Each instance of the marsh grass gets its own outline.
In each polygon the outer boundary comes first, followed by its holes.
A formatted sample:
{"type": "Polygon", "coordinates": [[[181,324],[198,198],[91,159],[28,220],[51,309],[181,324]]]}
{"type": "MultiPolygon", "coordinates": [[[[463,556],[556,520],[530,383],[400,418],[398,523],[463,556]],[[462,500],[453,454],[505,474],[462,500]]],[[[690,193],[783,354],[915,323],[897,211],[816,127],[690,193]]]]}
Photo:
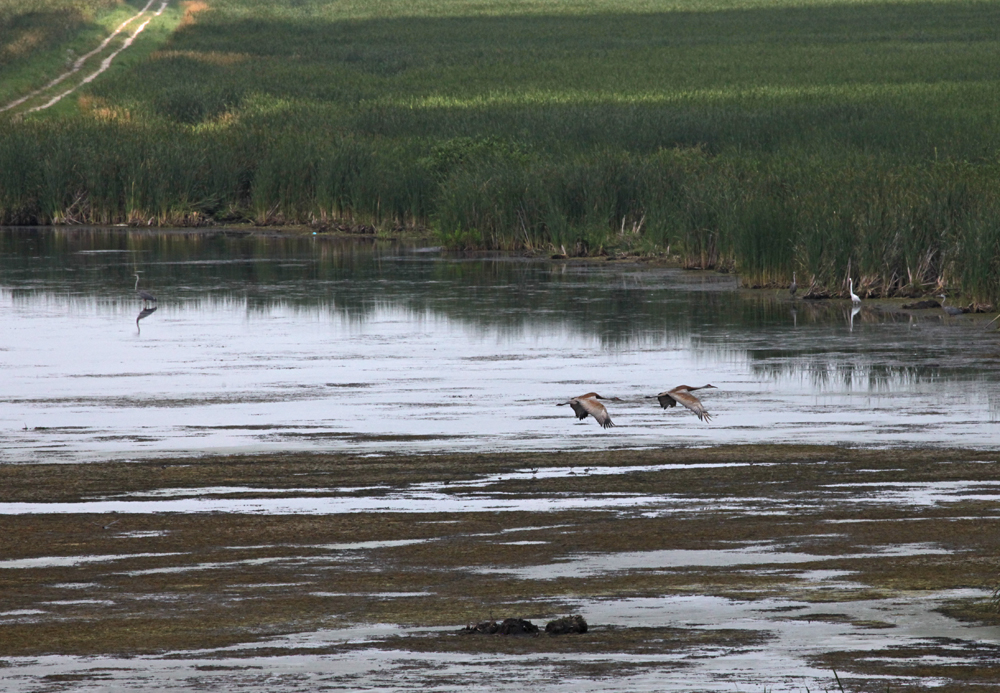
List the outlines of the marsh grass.
{"type": "Polygon", "coordinates": [[[450,246],[603,254],[630,252],[679,255],[684,266],[736,270],[748,286],[782,285],[797,271],[802,284],[836,296],[850,275],[863,296],[919,294],[943,285],[966,292],[963,301],[1000,300],[999,202],[1000,86],[994,67],[1000,57],[1000,3],[964,1],[821,4],[810,0],[648,3],[641,0],[603,0],[585,5],[506,2],[347,3],[216,0],[133,63],[103,77],[62,113],[0,122],[0,223],[193,223],[239,221],[326,224],[344,220],[379,228],[430,227],[450,246]]]}

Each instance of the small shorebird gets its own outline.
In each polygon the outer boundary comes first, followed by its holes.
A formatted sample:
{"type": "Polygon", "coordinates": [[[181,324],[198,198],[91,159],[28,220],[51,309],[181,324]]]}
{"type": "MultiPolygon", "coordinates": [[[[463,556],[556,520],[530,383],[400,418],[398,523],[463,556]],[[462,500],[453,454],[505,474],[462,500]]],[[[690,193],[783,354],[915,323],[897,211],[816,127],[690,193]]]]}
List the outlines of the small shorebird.
{"type": "Polygon", "coordinates": [[[700,387],[693,387],[685,385],[678,386],[668,391],[662,392],[656,396],[662,408],[666,409],[668,408],[675,407],[678,403],[692,411],[701,421],[710,422],[711,417],[698,398],[690,394],[692,391],[711,388],[716,389],[714,385],[708,384],[700,387]]]}
{"type": "Polygon", "coordinates": [[[589,415],[593,417],[603,428],[613,427],[614,425],[605,407],[597,400],[604,400],[620,402],[623,400],[616,397],[609,398],[603,397],[593,391],[584,395],[572,398],[568,401],[557,404],[559,406],[570,405],[578,419],[583,420],[589,415]]]}

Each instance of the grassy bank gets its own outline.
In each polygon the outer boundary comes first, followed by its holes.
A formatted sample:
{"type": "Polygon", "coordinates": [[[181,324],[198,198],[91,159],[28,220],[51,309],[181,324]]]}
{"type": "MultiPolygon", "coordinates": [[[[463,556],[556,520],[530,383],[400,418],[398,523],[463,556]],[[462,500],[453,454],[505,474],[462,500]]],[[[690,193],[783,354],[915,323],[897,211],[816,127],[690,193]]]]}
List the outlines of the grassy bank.
{"type": "Polygon", "coordinates": [[[215,0],[171,8],[186,15],[177,31],[145,60],[103,76],[84,91],[71,110],[0,121],[0,221],[7,223],[87,223],[188,224],[248,221],[431,227],[449,246],[565,250],[571,254],[633,252],[678,254],[688,266],[732,268],[750,285],[781,285],[796,271],[800,284],[839,295],[849,273],[862,295],[920,294],[943,286],[983,303],[1000,300],[1000,126],[1000,86],[993,67],[1000,56],[1000,2],[758,2],[603,0],[592,3],[468,2],[356,3],[215,0]]]}

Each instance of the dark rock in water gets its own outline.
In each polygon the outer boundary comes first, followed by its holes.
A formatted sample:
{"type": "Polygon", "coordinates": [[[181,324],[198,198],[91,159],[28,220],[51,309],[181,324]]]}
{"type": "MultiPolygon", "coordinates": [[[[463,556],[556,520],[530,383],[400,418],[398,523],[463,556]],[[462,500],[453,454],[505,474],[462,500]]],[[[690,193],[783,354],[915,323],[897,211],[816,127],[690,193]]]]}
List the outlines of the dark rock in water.
{"type": "Polygon", "coordinates": [[[539,633],[539,628],[529,621],[519,618],[507,618],[498,624],[495,620],[484,621],[474,624],[468,624],[463,632],[468,633],[478,633],[491,635],[495,634],[506,635],[533,635],[539,633]]]}
{"type": "Polygon", "coordinates": [[[913,310],[922,309],[940,308],[941,304],[935,300],[924,300],[909,304],[905,304],[901,307],[904,309],[909,309],[913,310]]]}
{"type": "Polygon", "coordinates": [[[467,625],[464,631],[466,633],[496,634],[499,629],[499,624],[492,620],[467,625]]]}
{"type": "Polygon", "coordinates": [[[516,635],[537,634],[540,629],[529,621],[518,618],[507,618],[500,624],[499,633],[503,635],[516,635]]]}
{"type": "Polygon", "coordinates": [[[586,633],[588,628],[587,624],[583,617],[579,615],[573,615],[571,616],[563,617],[549,622],[545,627],[545,631],[553,635],[557,635],[569,633],[586,633]]]}

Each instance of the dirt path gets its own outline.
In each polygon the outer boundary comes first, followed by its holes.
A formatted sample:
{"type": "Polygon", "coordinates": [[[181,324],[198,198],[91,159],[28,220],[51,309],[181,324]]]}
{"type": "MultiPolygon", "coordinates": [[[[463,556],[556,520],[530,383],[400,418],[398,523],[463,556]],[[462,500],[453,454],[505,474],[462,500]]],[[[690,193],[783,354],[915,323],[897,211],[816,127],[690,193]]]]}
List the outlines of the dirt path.
{"type": "MultiPolygon", "coordinates": [[[[82,71],[89,61],[103,52],[115,38],[125,31],[127,27],[148,14],[156,0],[149,0],[143,9],[122,23],[94,49],[77,59],[67,71],[61,74],[42,87],[1,107],[0,112],[11,110],[47,93],[74,75],[82,71]]],[[[119,47],[102,59],[97,69],[87,75],[71,88],[53,96],[42,104],[26,109],[23,113],[30,113],[49,108],[84,85],[91,82],[110,67],[115,58],[133,43],[136,37],[146,28],[153,18],[162,15],[170,0],[162,0],[159,8],[147,17],[145,21],[132,31],[119,47]]]]}

